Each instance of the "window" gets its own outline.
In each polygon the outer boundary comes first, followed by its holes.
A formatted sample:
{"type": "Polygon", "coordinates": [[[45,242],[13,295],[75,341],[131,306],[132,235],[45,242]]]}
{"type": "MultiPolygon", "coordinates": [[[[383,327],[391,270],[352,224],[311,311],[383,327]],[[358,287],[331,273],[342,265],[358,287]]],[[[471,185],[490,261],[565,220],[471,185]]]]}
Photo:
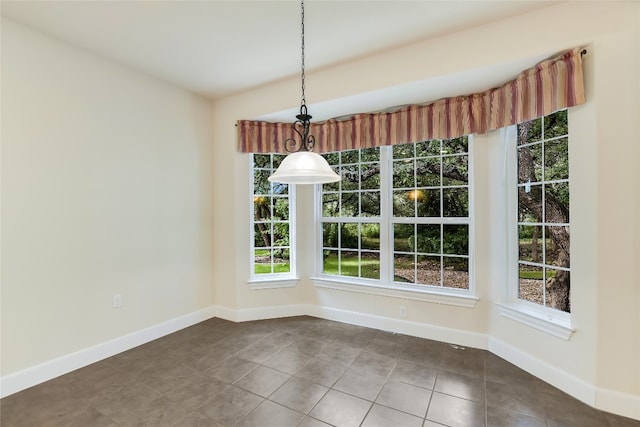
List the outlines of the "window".
{"type": "Polygon", "coordinates": [[[322,251],[323,255],[322,270],[324,274],[373,279],[380,279],[380,242],[381,220],[381,173],[380,148],[366,149],[332,153],[323,155],[342,177],[340,182],[322,185],[322,251]]]}
{"type": "Polygon", "coordinates": [[[468,137],[440,140],[394,146],[392,152],[392,190],[393,210],[391,220],[393,227],[392,234],[394,281],[421,284],[446,288],[469,289],[469,168],[468,137]]]}
{"type": "Polygon", "coordinates": [[[570,295],[570,244],[569,199],[568,118],[566,109],[544,117],[517,125],[517,148],[514,153],[516,165],[517,199],[514,207],[516,211],[515,232],[516,236],[513,251],[517,253],[517,270],[513,281],[517,286],[517,299],[521,302],[530,303],[549,310],[569,313],[571,308],[570,295]]]}
{"type": "Polygon", "coordinates": [[[323,185],[320,192],[321,202],[319,223],[322,247],[321,274],[325,276],[337,276],[344,281],[396,288],[426,291],[468,292],[472,287],[471,272],[470,158],[468,137],[446,140],[436,140],[400,145],[324,154],[327,160],[343,178],[340,182],[323,185]]]}
{"type": "Polygon", "coordinates": [[[294,215],[293,202],[294,198],[293,189],[284,184],[278,183],[271,183],[267,179],[278,167],[284,156],[275,154],[253,154],[251,165],[252,224],[251,243],[252,253],[251,272],[252,279],[257,280],[285,278],[292,278],[295,274],[295,268],[292,232],[294,215]]]}

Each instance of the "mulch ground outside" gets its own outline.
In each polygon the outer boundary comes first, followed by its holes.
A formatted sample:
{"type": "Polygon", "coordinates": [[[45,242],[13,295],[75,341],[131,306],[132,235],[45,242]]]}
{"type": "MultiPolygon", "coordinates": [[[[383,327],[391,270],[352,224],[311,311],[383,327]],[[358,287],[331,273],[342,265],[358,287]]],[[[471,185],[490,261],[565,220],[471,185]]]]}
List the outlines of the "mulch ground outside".
{"type": "MultiPolygon", "coordinates": [[[[519,298],[539,304],[543,305],[543,285],[542,280],[528,279],[520,279],[519,298]]],[[[446,287],[461,289],[468,289],[468,272],[445,269],[443,273],[443,286],[446,287]]],[[[440,273],[439,269],[432,269],[422,268],[418,266],[416,283],[438,286],[440,285],[440,273]]],[[[396,278],[400,278],[412,283],[414,271],[411,269],[396,269],[395,274],[396,278]]]]}

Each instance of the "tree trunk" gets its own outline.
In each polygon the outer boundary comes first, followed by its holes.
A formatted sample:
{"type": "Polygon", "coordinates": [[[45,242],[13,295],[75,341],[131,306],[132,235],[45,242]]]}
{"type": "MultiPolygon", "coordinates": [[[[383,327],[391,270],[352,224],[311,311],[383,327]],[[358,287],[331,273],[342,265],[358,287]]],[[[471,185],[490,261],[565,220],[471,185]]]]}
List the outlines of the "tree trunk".
{"type": "Polygon", "coordinates": [[[534,226],[533,231],[532,238],[531,257],[533,262],[539,262],[538,245],[539,232],[539,228],[534,226]]]}
{"type": "MultiPolygon", "coordinates": [[[[562,270],[556,270],[556,276],[545,280],[546,304],[551,307],[566,312],[570,312],[570,277],[569,272],[562,270]]],[[[569,250],[570,236],[568,227],[555,226],[546,228],[548,235],[544,238],[550,238],[557,253],[555,266],[569,268],[569,250]]],[[[567,208],[558,200],[547,192],[545,196],[545,223],[559,223],[564,224],[569,222],[569,213],[567,208]]],[[[530,149],[522,146],[519,150],[518,165],[518,176],[519,182],[536,182],[534,162],[530,149]]],[[[542,211],[542,194],[537,192],[519,192],[519,200],[530,213],[542,211]]],[[[525,142],[529,132],[530,122],[526,122],[519,125],[519,139],[525,142]]],[[[543,218],[537,218],[537,222],[543,222],[543,218]]],[[[545,264],[550,265],[548,258],[545,264]]],[[[547,250],[547,257],[551,251],[547,250]]],[[[545,248],[547,242],[543,241],[545,248]]],[[[534,254],[532,247],[532,259],[534,254]]],[[[535,247],[537,252],[537,241],[535,247]]]]}
{"type": "MultiPolygon", "coordinates": [[[[256,222],[259,231],[266,248],[271,246],[269,233],[267,231],[264,223],[260,222],[256,222]]],[[[259,221],[261,214],[265,207],[263,204],[256,204],[255,217],[256,221],[259,221]]]]}

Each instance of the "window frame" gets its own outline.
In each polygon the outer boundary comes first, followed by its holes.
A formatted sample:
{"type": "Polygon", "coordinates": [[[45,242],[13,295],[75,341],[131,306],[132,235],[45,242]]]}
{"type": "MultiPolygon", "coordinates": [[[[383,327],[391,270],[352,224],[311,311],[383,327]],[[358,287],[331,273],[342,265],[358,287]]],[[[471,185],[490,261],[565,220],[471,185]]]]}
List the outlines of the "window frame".
{"type": "MultiPolygon", "coordinates": [[[[255,227],[256,224],[254,212],[255,180],[254,155],[269,155],[271,158],[271,165],[273,165],[273,156],[280,155],[273,153],[250,153],[249,160],[249,191],[248,204],[250,224],[249,229],[249,263],[250,269],[249,278],[247,282],[251,289],[264,289],[290,287],[294,287],[299,283],[299,278],[297,274],[296,247],[296,185],[288,185],[287,189],[289,212],[288,218],[289,228],[289,272],[277,273],[255,274],[255,267],[255,227]]],[[[271,217],[269,222],[272,226],[275,221],[271,217]]],[[[270,183],[272,189],[274,184],[270,183]]]]}
{"type": "MultiPolygon", "coordinates": [[[[505,159],[505,171],[507,235],[507,251],[506,282],[501,300],[497,305],[498,310],[501,315],[536,329],[565,340],[569,340],[575,330],[572,326],[572,314],[519,298],[519,264],[520,260],[518,234],[519,219],[518,212],[518,133],[517,124],[502,129],[501,134],[505,159]]],[[[569,136],[568,140],[570,145],[572,140],[569,136]]],[[[571,177],[570,175],[568,181],[570,187],[571,177]]],[[[569,176],[571,173],[571,168],[569,168],[569,176]]]]}
{"type": "MultiPolygon", "coordinates": [[[[350,221],[363,223],[380,222],[380,279],[374,279],[337,275],[323,274],[323,223],[328,222],[344,223],[344,217],[322,217],[322,185],[317,185],[314,192],[315,208],[314,212],[316,241],[315,248],[315,276],[311,278],[315,286],[326,288],[424,301],[464,307],[474,307],[479,299],[476,295],[475,278],[475,258],[474,173],[473,135],[468,135],[468,216],[464,217],[393,217],[393,161],[392,154],[393,146],[380,146],[380,197],[381,201],[379,217],[348,217],[350,221]],[[391,240],[394,225],[399,223],[422,224],[463,224],[469,226],[468,257],[468,272],[469,280],[467,289],[412,283],[405,283],[393,281],[394,252],[391,240]]],[[[441,181],[438,188],[448,188],[441,181]]]]}

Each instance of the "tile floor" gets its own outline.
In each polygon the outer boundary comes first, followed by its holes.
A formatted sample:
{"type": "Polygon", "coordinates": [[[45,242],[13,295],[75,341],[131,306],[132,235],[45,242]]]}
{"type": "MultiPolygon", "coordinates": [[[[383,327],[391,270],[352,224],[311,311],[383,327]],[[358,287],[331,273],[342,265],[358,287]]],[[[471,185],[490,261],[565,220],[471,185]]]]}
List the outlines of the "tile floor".
{"type": "Polygon", "coordinates": [[[215,318],[0,400],[0,423],[3,427],[54,426],[72,427],[107,426],[207,426],[312,427],[332,426],[393,427],[481,426],[610,427],[640,426],[639,422],[594,410],[489,352],[309,317],[296,317],[243,323],[235,323],[215,318]]]}

